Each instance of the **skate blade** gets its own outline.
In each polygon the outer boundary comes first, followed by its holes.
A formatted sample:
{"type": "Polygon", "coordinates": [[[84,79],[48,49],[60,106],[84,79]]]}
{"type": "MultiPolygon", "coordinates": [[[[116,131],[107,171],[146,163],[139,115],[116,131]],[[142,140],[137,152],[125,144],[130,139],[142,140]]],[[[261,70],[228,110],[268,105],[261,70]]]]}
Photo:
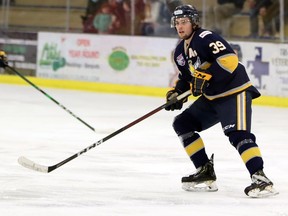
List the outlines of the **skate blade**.
{"type": "Polygon", "coordinates": [[[215,181],[207,181],[203,182],[188,182],[182,183],[182,189],[186,191],[195,192],[213,192],[218,191],[218,188],[215,181]]]}
{"type": "Polygon", "coordinates": [[[273,186],[268,186],[263,190],[261,192],[259,188],[254,189],[249,192],[248,191],[248,196],[252,198],[262,198],[274,196],[279,194],[279,192],[274,189],[273,186]]]}

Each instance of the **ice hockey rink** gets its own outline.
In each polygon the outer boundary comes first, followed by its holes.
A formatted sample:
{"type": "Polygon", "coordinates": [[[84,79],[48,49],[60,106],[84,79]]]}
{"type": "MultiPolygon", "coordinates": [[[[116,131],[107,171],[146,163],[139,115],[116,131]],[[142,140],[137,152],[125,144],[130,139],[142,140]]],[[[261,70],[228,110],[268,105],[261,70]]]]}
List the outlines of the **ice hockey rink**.
{"type": "Polygon", "coordinates": [[[253,106],[253,122],[252,129],[255,134],[264,159],[265,172],[275,185],[280,194],[274,197],[258,199],[247,198],[243,189],[251,183],[249,175],[237,152],[229,143],[219,124],[201,134],[206,145],[206,150],[209,155],[214,154],[215,169],[217,177],[218,192],[202,193],[185,192],[181,188],[181,177],[194,171],[194,167],[189,160],[171,126],[174,117],[180,111],[168,112],[163,110],[115,136],[50,173],[42,173],[30,170],[18,164],[18,157],[23,156],[43,165],[53,165],[76,153],[135,120],[165,103],[165,98],[129,95],[111,94],[46,88],[42,89],[86,122],[95,128],[96,132],[90,129],[38,91],[30,86],[0,84],[0,163],[0,211],[2,216],[49,216],[53,215],[86,216],[130,216],[149,216],[222,215],[261,215],[288,216],[288,132],[288,109],[262,106],[253,106]]]}

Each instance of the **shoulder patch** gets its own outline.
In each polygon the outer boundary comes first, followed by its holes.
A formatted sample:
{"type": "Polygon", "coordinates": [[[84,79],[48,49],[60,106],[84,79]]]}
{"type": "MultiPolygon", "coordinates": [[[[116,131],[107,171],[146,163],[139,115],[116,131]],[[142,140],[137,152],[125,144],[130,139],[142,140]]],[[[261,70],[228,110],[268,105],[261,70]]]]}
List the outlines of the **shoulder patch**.
{"type": "Polygon", "coordinates": [[[177,56],[176,60],[178,65],[183,66],[185,65],[185,60],[182,54],[178,55],[180,56],[177,56]]]}
{"type": "Polygon", "coordinates": [[[207,35],[212,34],[212,32],[207,30],[202,32],[199,34],[199,37],[203,38],[207,35]]]}

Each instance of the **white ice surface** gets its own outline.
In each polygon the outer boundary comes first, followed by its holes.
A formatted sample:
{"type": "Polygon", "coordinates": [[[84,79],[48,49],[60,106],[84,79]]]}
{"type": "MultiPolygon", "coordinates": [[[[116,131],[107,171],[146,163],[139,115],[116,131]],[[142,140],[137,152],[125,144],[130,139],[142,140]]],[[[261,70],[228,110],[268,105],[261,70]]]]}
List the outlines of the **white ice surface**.
{"type": "Polygon", "coordinates": [[[208,155],[215,153],[215,168],[219,191],[211,193],[190,193],[182,190],[180,181],[182,176],[194,171],[194,167],[189,160],[173,130],[171,124],[174,117],[178,112],[161,111],[85,153],[61,167],[48,174],[28,170],[17,163],[18,157],[23,155],[43,165],[53,165],[74,154],[158,107],[165,102],[164,98],[95,93],[43,88],[51,96],[97,130],[96,134],[31,86],[0,85],[0,216],[52,216],[77,216],[115,216],[119,215],[148,216],[161,215],[165,216],[206,215],[212,216],[235,215],[263,215],[288,216],[288,109],[253,106],[253,129],[264,158],[265,173],[274,183],[280,194],[274,197],[261,199],[247,198],[243,191],[250,183],[249,175],[236,150],[231,146],[218,125],[202,133],[208,155]]]}

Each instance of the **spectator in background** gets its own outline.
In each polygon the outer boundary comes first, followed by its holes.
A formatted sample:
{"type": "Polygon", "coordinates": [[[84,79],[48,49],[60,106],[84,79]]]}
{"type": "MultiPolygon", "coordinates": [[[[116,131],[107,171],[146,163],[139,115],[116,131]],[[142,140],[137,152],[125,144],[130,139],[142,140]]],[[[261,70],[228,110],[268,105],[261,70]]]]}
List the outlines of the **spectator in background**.
{"type": "Polygon", "coordinates": [[[146,15],[145,11],[147,11],[147,7],[149,2],[151,1],[147,0],[135,0],[135,11],[134,28],[134,35],[142,35],[142,24],[145,19],[146,15]]]}
{"type": "Polygon", "coordinates": [[[146,7],[145,20],[142,21],[142,35],[151,36],[165,36],[163,37],[175,36],[175,30],[171,28],[171,14],[168,7],[166,0],[148,0],[150,1],[146,1],[146,7]]]}
{"type": "Polygon", "coordinates": [[[267,26],[265,24],[265,19],[267,16],[267,8],[264,6],[259,9],[258,18],[258,36],[261,37],[268,37],[272,35],[271,29],[267,28],[267,26]]]}
{"type": "Polygon", "coordinates": [[[279,7],[280,7],[279,2],[278,0],[272,0],[271,5],[262,7],[260,8],[258,18],[258,26],[259,24],[258,31],[258,36],[261,37],[270,37],[275,38],[279,37],[280,29],[280,21],[279,12],[280,14],[279,7]]]}
{"type": "Polygon", "coordinates": [[[157,21],[157,25],[155,29],[155,34],[156,36],[173,37],[177,36],[177,34],[173,28],[171,28],[171,14],[169,10],[168,5],[164,2],[166,1],[162,1],[162,3],[159,14],[159,17],[157,21]]]}
{"type": "Polygon", "coordinates": [[[209,0],[209,5],[206,9],[206,28],[211,29],[217,33],[222,35],[223,36],[227,36],[229,37],[230,32],[231,20],[232,16],[242,11],[245,0],[209,0]]]}
{"type": "Polygon", "coordinates": [[[219,34],[220,34],[225,37],[229,37],[230,36],[230,32],[231,20],[232,16],[240,12],[243,8],[243,7],[245,0],[217,0],[217,4],[213,9],[214,16],[215,22],[215,27],[214,31],[219,34]]]}
{"type": "Polygon", "coordinates": [[[83,32],[86,33],[97,33],[97,29],[95,29],[93,22],[95,14],[99,9],[103,3],[107,2],[107,0],[88,0],[87,4],[86,11],[85,15],[81,15],[82,22],[83,28],[83,32]]]}
{"type": "Polygon", "coordinates": [[[266,11],[268,7],[272,4],[272,1],[270,0],[247,0],[250,10],[250,21],[251,37],[259,37],[259,33],[261,35],[265,33],[265,31],[267,35],[267,31],[265,29],[266,22],[265,17],[267,15],[266,11]],[[260,27],[259,29],[259,25],[260,23],[260,27]]]}
{"type": "Polygon", "coordinates": [[[91,14],[95,14],[95,12],[99,10],[99,9],[102,5],[102,4],[107,2],[107,0],[88,0],[87,6],[86,9],[86,16],[91,14]]]}
{"type": "Polygon", "coordinates": [[[145,2],[150,1],[148,0],[134,0],[134,5],[131,5],[131,0],[109,0],[109,1],[114,8],[114,12],[119,20],[119,28],[117,32],[117,34],[123,34],[125,35],[130,34],[133,32],[134,35],[141,35],[142,31],[142,23],[145,18],[145,10],[146,6],[145,2]],[[134,10],[134,14],[135,16],[132,24],[132,10],[134,10]],[[133,27],[134,31],[131,31],[133,27]],[[130,8],[133,7],[135,8],[130,8]]]}
{"type": "Polygon", "coordinates": [[[101,7],[100,11],[94,16],[93,24],[94,24],[95,29],[97,29],[98,33],[101,34],[110,34],[114,33],[115,28],[114,24],[117,22],[116,17],[111,11],[110,6],[107,4],[103,4],[101,7]]]}
{"type": "Polygon", "coordinates": [[[134,5],[131,5],[131,0],[88,0],[88,6],[87,4],[86,14],[81,16],[82,21],[83,25],[83,33],[98,33],[98,31],[94,25],[94,16],[98,13],[100,8],[102,4],[109,4],[111,11],[111,13],[115,15],[116,19],[113,25],[113,34],[124,35],[129,35],[132,33],[135,35],[141,35],[142,31],[142,23],[145,18],[145,2],[151,0],[134,0],[134,5]],[[131,14],[133,10],[135,16],[132,24],[132,16],[131,14]]]}
{"type": "Polygon", "coordinates": [[[128,22],[127,17],[127,13],[130,13],[130,3],[125,0],[108,0],[109,6],[110,4],[111,12],[116,16],[115,29],[115,34],[124,35],[130,34],[129,33],[129,27],[127,24],[128,22]]]}

